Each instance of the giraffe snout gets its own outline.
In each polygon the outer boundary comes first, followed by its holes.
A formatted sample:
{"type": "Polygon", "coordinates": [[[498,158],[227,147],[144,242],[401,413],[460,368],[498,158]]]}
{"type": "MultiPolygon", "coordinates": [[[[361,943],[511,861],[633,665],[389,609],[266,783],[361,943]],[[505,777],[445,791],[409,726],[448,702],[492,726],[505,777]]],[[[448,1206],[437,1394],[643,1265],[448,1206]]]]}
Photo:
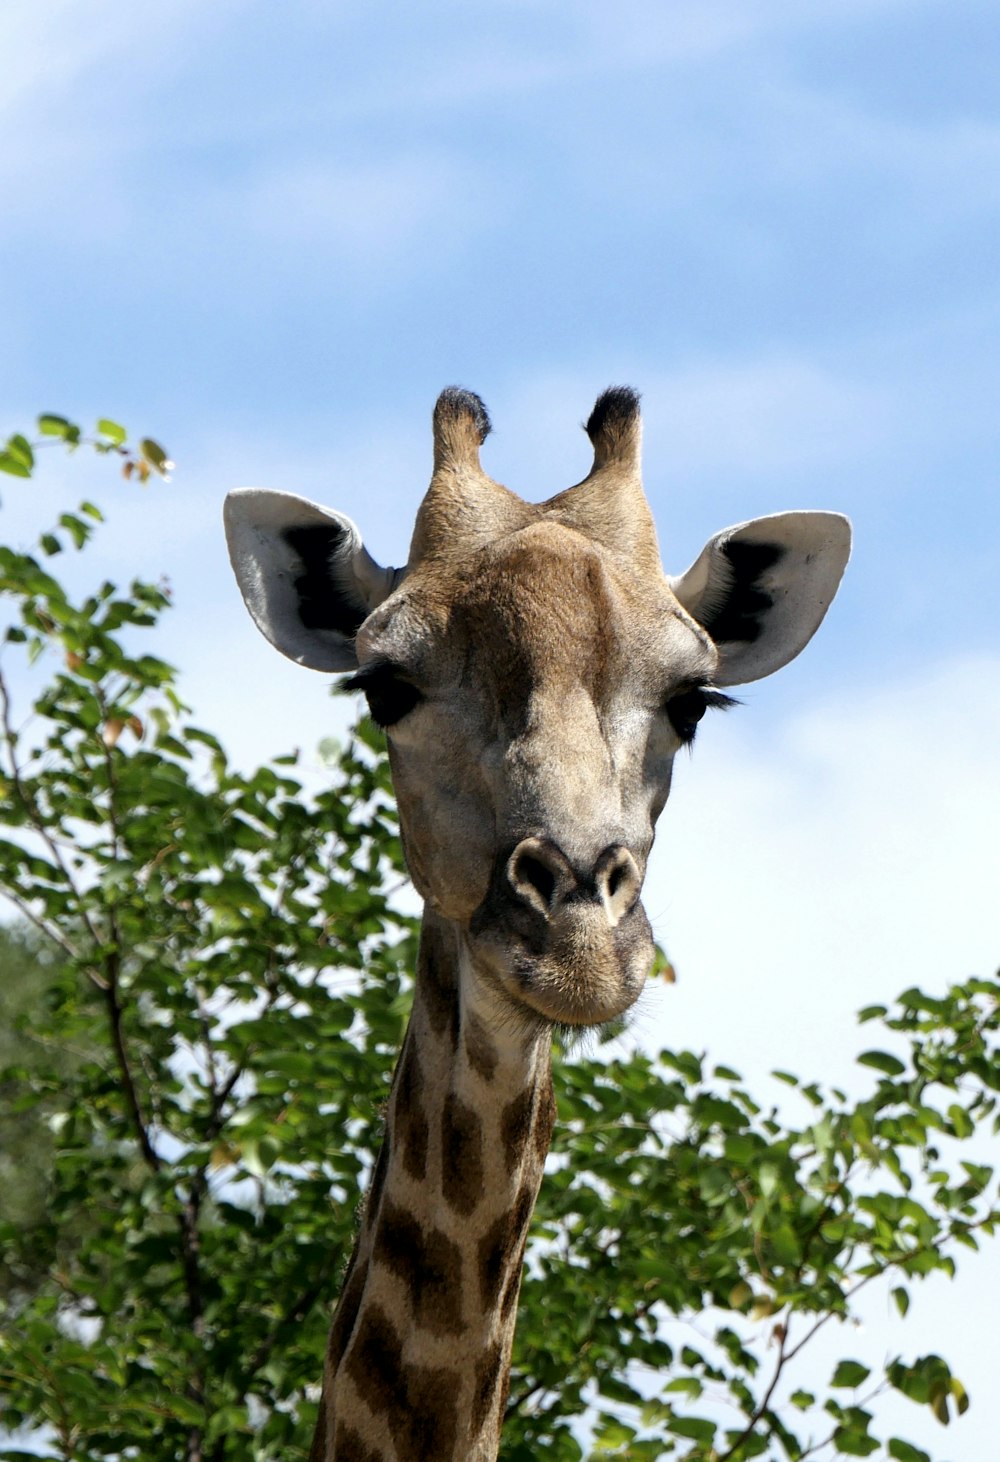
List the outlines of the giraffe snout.
{"type": "Polygon", "coordinates": [[[513,1002],[550,1021],[573,1025],[599,1024],[617,1017],[634,1003],[653,964],[654,944],[640,898],[642,875],[636,858],[618,841],[607,846],[594,858],[574,859],[552,839],[533,835],[518,842],[511,852],[495,861],[489,891],[469,923],[469,949],[473,964],[500,985],[513,1002]]]}
{"type": "Polygon", "coordinates": [[[571,903],[598,902],[603,906],[610,927],[614,928],[635,904],[640,893],[642,878],[634,858],[622,844],[612,844],[605,848],[588,871],[577,869],[560,847],[549,839],[530,837],[516,845],[506,864],[506,881],[515,897],[538,912],[546,921],[551,922],[571,903]]]}

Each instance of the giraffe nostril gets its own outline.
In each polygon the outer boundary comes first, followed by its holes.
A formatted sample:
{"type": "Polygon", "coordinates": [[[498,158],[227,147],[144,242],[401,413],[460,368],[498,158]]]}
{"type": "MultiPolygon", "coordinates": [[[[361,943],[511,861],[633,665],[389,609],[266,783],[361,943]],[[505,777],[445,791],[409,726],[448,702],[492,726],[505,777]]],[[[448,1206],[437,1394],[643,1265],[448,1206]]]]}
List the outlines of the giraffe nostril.
{"type": "Polygon", "coordinates": [[[528,838],[519,843],[509,858],[506,871],[509,885],[518,898],[549,919],[570,888],[575,885],[575,879],[567,859],[556,846],[540,838],[528,838]]]}
{"type": "Polygon", "coordinates": [[[533,887],[547,906],[551,906],[552,899],[556,888],[556,878],[553,872],[536,858],[529,855],[523,857],[519,862],[517,871],[520,882],[525,882],[533,887]]]}
{"type": "Polygon", "coordinates": [[[560,847],[547,839],[531,837],[518,844],[507,861],[506,877],[509,888],[519,901],[533,908],[548,921],[554,920],[566,905],[579,903],[583,905],[595,899],[603,905],[612,928],[633,907],[639,895],[642,879],[634,859],[622,844],[614,844],[606,847],[588,874],[576,870],[560,847]]]}
{"type": "Polygon", "coordinates": [[[604,904],[610,923],[614,926],[631,910],[638,898],[641,888],[642,878],[635,860],[623,845],[613,845],[604,850],[595,867],[595,884],[604,904]]]}

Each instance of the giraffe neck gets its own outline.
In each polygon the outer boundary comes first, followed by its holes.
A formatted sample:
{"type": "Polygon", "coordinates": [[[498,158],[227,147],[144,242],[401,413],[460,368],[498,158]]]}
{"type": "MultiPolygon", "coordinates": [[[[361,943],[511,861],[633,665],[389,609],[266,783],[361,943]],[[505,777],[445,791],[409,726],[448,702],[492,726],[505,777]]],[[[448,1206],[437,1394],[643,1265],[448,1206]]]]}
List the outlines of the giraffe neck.
{"type": "Polygon", "coordinates": [[[509,1018],[497,1020],[488,991],[461,957],[461,937],[454,927],[425,911],[413,1010],[395,1073],[387,1114],[384,1143],[373,1173],[361,1228],[332,1328],[312,1462],[490,1462],[497,1457],[527,1230],[539,1187],[554,1119],[548,1030],[526,1031],[509,1018]]]}

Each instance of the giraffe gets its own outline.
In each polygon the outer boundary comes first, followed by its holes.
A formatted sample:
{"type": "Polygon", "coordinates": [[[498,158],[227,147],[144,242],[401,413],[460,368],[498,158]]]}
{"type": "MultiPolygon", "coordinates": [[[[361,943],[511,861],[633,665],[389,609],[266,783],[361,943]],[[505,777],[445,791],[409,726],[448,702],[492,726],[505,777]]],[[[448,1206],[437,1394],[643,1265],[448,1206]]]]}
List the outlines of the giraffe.
{"type": "Polygon", "coordinates": [[[550,1065],[552,1027],[607,1023],[633,1005],[653,961],[654,946],[640,895],[656,820],[668,796],[674,757],[709,708],[732,704],[721,688],[767,676],[798,654],[817,629],[838,586],[850,552],[850,525],[840,514],[792,511],[743,523],[714,536],[686,574],[665,577],[640,476],[641,424],[638,393],[619,386],[600,395],[586,425],[595,456],[587,478],[541,504],[530,504],[485,474],[478,454],[491,426],[480,398],[456,387],[443,391],[434,409],[434,473],[417,515],[406,568],[384,569],[372,559],[351,519],[286,493],[243,488],[226,498],[230,558],[250,614],[276,649],[319,672],[347,671],[386,734],[407,863],[424,906],[413,1006],[388,1099],[384,1135],[330,1334],[311,1462],[485,1462],[498,1456],[524,1248],[555,1120],[550,1065]]]}

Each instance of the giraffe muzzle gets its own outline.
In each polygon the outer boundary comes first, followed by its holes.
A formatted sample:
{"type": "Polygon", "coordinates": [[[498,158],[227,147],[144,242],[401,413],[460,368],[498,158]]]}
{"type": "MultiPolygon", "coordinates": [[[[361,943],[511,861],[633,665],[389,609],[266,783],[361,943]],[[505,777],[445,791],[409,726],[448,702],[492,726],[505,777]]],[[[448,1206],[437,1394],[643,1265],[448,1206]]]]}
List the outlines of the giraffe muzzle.
{"type": "Polygon", "coordinates": [[[609,844],[588,867],[575,864],[553,840],[533,835],[520,841],[506,857],[497,860],[489,892],[470,922],[470,948],[475,963],[486,969],[514,1001],[550,1021],[571,1024],[598,1024],[618,1016],[635,1001],[653,962],[653,945],[648,922],[639,899],[642,877],[634,856],[622,844],[609,844]]]}

